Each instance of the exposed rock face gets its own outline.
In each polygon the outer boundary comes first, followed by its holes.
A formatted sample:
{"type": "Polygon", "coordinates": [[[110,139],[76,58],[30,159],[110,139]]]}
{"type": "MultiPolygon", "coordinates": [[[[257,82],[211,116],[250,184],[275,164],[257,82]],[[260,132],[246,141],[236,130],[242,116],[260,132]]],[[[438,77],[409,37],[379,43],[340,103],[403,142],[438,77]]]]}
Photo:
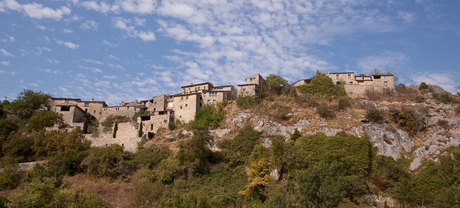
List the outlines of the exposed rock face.
{"type": "Polygon", "coordinates": [[[369,140],[378,148],[378,154],[392,157],[396,160],[400,155],[402,150],[410,152],[414,144],[408,133],[402,130],[391,127],[386,124],[364,124],[361,126],[363,132],[367,132],[369,140]]]}

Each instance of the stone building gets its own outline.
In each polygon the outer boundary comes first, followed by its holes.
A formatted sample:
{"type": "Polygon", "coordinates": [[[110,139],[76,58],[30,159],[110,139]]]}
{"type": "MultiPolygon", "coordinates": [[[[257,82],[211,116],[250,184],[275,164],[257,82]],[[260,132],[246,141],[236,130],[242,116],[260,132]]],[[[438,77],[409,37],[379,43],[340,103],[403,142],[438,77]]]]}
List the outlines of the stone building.
{"type": "Polygon", "coordinates": [[[173,102],[172,107],[174,118],[186,123],[194,119],[194,117],[197,111],[206,105],[214,105],[225,100],[231,100],[235,98],[236,94],[235,88],[231,85],[222,86],[218,86],[214,87],[211,83],[207,82],[205,83],[193,84],[180,87],[182,88],[182,92],[173,96],[173,102]]]}
{"type": "Polygon", "coordinates": [[[56,98],[52,97],[48,99],[50,110],[57,113],[61,113],[65,118],[64,122],[67,124],[78,123],[83,122],[84,115],[89,112],[94,119],[100,120],[103,113],[103,108],[108,106],[104,101],[82,101],[81,99],[71,98],[56,98]],[[83,115],[80,120],[81,114],[83,115]]]}
{"type": "Polygon", "coordinates": [[[390,74],[386,74],[365,76],[355,76],[353,72],[344,72],[334,73],[328,72],[327,76],[331,78],[334,84],[339,84],[343,85],[347,93],[347,94],[351,95],[355,94],[360,95],[358,94],[363,94],[368,90],[374,90],[381,91],[384,89],[395,90],[394,76],[390,74]]]}
{"type": "Polygon", "coordinates": [[[259,74],[255,74],[257,75],[254,75],[245,79],[246,83],[247,84],[244,84],[238,85],[238,90],[237,95],[240,96],[252,96],[256,94],[257,93],[264,93],[264,89],[266,88],[266,83],[262,76],[259,74]]]}

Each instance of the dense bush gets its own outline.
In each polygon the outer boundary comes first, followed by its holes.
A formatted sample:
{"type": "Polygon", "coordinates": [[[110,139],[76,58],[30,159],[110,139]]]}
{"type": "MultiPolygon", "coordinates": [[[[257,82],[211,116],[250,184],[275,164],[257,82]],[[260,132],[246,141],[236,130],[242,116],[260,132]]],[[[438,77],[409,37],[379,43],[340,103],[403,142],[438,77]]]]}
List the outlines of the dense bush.
{"type": "Polygon", "coordinates": [[[89,155],[82,161],[81,165],[86,172],[90,175],[97,177],[109,177],[114,179],[120,176],[125,175],[129,175],[135,172],[136,167],[134,163],[130,160],[132,156],[130,153],[124,152],[122,147],[116,144],[111,145],[106,147],[93,147],[88,151],[89,155]]]}
{"type": "Polygon", "coordinates": [[[172,131],[173,130],[176,128],[176,124],[175,123],[170,121],[168,124],[168,129],[172,131]]]}
{"type": "Polygon", "coordinates": [[[2,170],[0,173],[0,190],[7,190],[16,187],[21,177],[20,175],[19,166],[14,160],[10,160],[8,161],[4,161],[1,166],[2,170]]]}
{"type": "Polygon", "coordinates": [[[195,119],[189,123],[190,127],[194,129],[204,129],[208,127],[217,128],[220,124],[221,121],[223,117],[223,111],[219,111],[215,106],[211,105],[207,105],[195,113],[195,119]]]}
{"type": "Polygon", "coordinates": [[[412,136],[416,134],[417,129],[416,128],[416,122],[414,118],[414,112],[408,109],[404,108],[401,109],[401,110],[394,108],[390,110],[390,114],[394,122],[404,130],[408,132],[412,136]]]}
{"type": "Polygon", "coordinates": [[[440,102],[447,104],[453,104],[457,102],[449,93],[443,93],[439,94],[437,93],[433,93],[432,95],[434,99],[440,102]]]}
{"type": "Polygon", "coordinates": [[[237,100],[236,101],[237,106],[241,109],[244,110],[252,108],[260,102],[260,97],[257,95],[253,95],[255,96],[238,96],[237,100]]]}
{"type": "Polygon", "coordinates": [[[337,106],[339,110],[344,110],[352,106],[352,99],[350,97],[346,96],[342,96],[340,97],[339,97],[337,101],[338,101],[337,106]]]}
{"type": "Polygon", "coordinates": [[[303,93],[307,93],[317,99],[330,99],[328,100],[334,99],[340,96],[345,96],[346,94],[344,87],[341,85],[336,85],[331,81],[333,80],[323,73],[317,71],[316,75],[312,77],[312,79],[308,85],[302,85],[297,88],[303,93]]]}
{"type": "Polygon", "coordinates": [[[222,141],[217,144],[219,148],[223,149],[225,155],[232,156],[233,154],[231,153],[237,153],[237,155],[243,157],[243,158],[249,156],[256,144],[260,143],[260,137],[262,134],[261,132],[254,130],[252,126],[248,124],[246,124],[238,131],[238,135],[232,140],[228,139],[222,141]]]}
{"type": "Polygon", "coordinates": [[[212,163],[214,158],[214,154],[208,147],[212,139],[212,137],[207,130],[199,130],[194,132],[192,139],[185,141],[181,141],[179,145],[180,149],[176,156],[181,166],[185,167],[185,173],[187,177],[190,177],[199,174],[209,173],[209,166],[211,161],[212,163]]]}
{"type": "Polygon", "coordinates": [[[266,84],[268,85],[268,89],[270,93],[276,94],[278,95],[282,94],[285,88],[287,88],[289,85],[286,79],[285,79],[278,75],[270,74],[270,75],[266,77],[266,84]]]}
{"type": "Polygon", "coordinates": [[[45,128],[46,127],[51,127],[55,125],[56,124],[62,127],[63,123],[62,115],[51,111],[38,111],[29,119],[28,123],[27,128],[29,131],[34,130],[41,130],[45,128]]]}
{"type": "Polygon", "coordinates": [[[456,106],[454,110],[457,114],[460,114],[460,104],[456,106]]]}
{"type": "Polygon", "coordinates": [[[135,122],[137,121],[137,117],[143,115],[149,115],[153,114],[151,112],[147,110],[142,109],[140,110],[133,115],[131,119],[133,119],[131,120],[135,122]]]}
{"type": "Polygon", "coordinates": [[[323,102],[324,103],[322,103],[316,107],[316,113],[317,113],[323,118],[334,118],[335,116],[334,108],[323,102]]]}
{"type": "Polygon", "coordinates": [[[421,82],[420,87],[419,85],[419,90],[425,90],[429,88],[429,87],[425,82],[421,82]]]}
{"type": "Polygon", "coordinates": [[[164,159],[168,158],[172,153],[171,152],[167,147],[163,146],[158,146],[154,144],[150,146],[151,147],[141,149],[135,154],[134,158],[134,162],[140,166],[148,168],[152,168],[156,166],[158,164],[164,159]]]}
{"type": "Polygon", "coordinates": [[[374,107],[370,107],[366,112],[366,119],[367,119],[372,122],[378,122],[376,123],[383,121],[385,117],[384,116],[384,110],[380,110],[380,109],[374,107]]]}

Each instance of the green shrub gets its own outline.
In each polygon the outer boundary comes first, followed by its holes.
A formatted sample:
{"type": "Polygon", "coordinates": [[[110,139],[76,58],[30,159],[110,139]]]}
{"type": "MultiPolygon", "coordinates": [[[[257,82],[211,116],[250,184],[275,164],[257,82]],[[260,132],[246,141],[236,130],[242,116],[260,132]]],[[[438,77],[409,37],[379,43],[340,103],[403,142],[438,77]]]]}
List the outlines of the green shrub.
{"type": "Polygon", "coordinates": [[[41,130],[45,128],[46,127],[51,127],[55,125],[55,124],[62,125],[63,123],[62,115],[51,111],[37,111],[29,120],[27,126],[28,131],[37,130],[41,130]]]}
{"type": "Polygon", "coordinates": [[[381,110],[377,108],[373,107],[372,107],[368,109],[366,113],[366,119],[367,119],[372,122],[380,122],[384,120],[384,110],[381,110]]]}
{"type": "Polygon", "coordinates": [[[195,115],[195,119],[192,121],[190,121],[189,126],[194,129],[204,129],[208,127],[217,128],[220,124],[221,121],[223,117],[223,112],[218,110],[217,108],[211,105],[206,105],[206,106],[198,111],[195,115]]]}
{"type": "Polygon", "coordinates": [[[174,181],[175,177],[175,176],[172,172],[168,171],[167,170],[161,178],[160,177],[160,182],[163,184],[167,184],[167,185],[172,183],[174,181]]]}
{"type": "Polygon", "coordinates": [[[140,110],[133,115],[132,120],[132,121],[136,122],[137,121],[137,117],[143,115],[149,115],[153,114],[149,111],[142,109],[140,110]]]}
{"type": "Polygon", "coordinates": [[[171,152],[166,146],[158,146],[154,144],[150,146],[151,147],[141,149],[135,154],[134,158],[134,162],[140,166],[148,168],[153,168],[157,165],[164,159],[168,158],[172,153],[171,152]]]}
{"type": "Polygon", "coordinates": [[[243,110],[250,109],[257,105],[260,101],[260,97],[257,95],[253,95],[255,96],[238,96],[236,103],[239,108],[243,110]]]}
{"type": "Polygon", "coordinates": [[[172,131],[173,130],[176,128],[176,124],[175,123],[170,121],[168,124],[168,129],[172,131]]]}
{"type": "Polygon", "coordinates": [[[319,71],[317,71],[316,75],[312,77],[312,79],[308,85],[304,85],[298,86],[298,88],[301,92],[306,93],[316,98],[317,99],[326,99],[331,100],[336,98],[340,96],[345,96],[346,94],[344,87],[341,85],[336,85],[331,81],[333,80],[323,73],[319,71]]]}
{"type": "Polygon", "coordinates": [[[116,138],[116,134],[118,130],[118,121],[116,121],[115,124],[113,131],[113,138],[116,138]]]}
{"type": "Polygon", "coordinates": [[[143,135],[143,122],[141,121],[139,125],[138,136],[138,137],[142,137],[143,135]]]}
{"type": "Polygon", "coordinates": [[[390,114],[393,119],[394,122],[399,126],[409,133],[412,137],[413,136],[416,134],[416,124],[413,113],[412,111],[405,108],[400,109],[402,110],[395,109],[391,109],[390,112],[390,114]]]}
{"type": "Polygon", "coordinates": [[[89,154],[81,163],[82,168],[90,175],[97,177],[107,177],[116,178],[122,175],[129,175],[135,170],[135,166],[130,159],[132,157],[130,153],[124,152],[122,147],[116,144],[111,145],[106,147],[94,147],[87,151],[89,154]]]}
{"type": "Polygon", "coordinates": [[[452,104],[456,103],[456,101],[452,96],[451,97],[449,93],[444,93],[440,94],[436,93],[433,93],[432,95],[434,99],[440,102],[447,104],[452,104]]]}
{"type": "Polygon", "coordinates": [[[327,104],[323,102],[324,103],[322,103],[316,107],[316,113],[317,113],[323,118],[333,118],[335,117],[335,113],[333,107],[332,107],[327,104]]]}
{"type": "Polygon", "coordinates": [[[2,170],[0,173],[0,190],[7,190],[16,187],[21,177],[20,175],[19,166],[14,160],[10,160],[5,162],[1,165],[2,170]]]}
{"type": "Polygon", "coordinates": [[[260,143],[260,137],[262,134],[261,132],[254,130],[252,126],[246,123],[243,128],[238,131],[238,135],[232,140],[228,139],[222,141],[217,144],[219,148],[223,149],[225,155],[231,158],[234,156],[240,156],[244,158],[250,155],[256,145],[260,143]]]}
{"type": "Polygon", "coordinates": [[[344,110],[352,106],[352,99],[350,97],[344,96],[342,96],[338,98],[338,109],[340,110],[344,110]]]}
{"type": "Polygon", "coordinates": [[[370,89],[371,90],[366,90],[365,93],[366,97],[370,100],[375,101],[379,100],[381,97],[381,93],[378,92],[378,91],[370,89]]]}
{"type": "Polygon", "coordinates": [[[454,110],[457,114],[460,114],[460,104],[458,106],[457,104],[457,108],[456,106],[454,110]]]}
{"type": "Polygon", "coordinates": [[[429,84],[428,86],[425,82],[421,82],[420,87],[419,85],[419,90],[425,90],[429,88],[429,84]]]}

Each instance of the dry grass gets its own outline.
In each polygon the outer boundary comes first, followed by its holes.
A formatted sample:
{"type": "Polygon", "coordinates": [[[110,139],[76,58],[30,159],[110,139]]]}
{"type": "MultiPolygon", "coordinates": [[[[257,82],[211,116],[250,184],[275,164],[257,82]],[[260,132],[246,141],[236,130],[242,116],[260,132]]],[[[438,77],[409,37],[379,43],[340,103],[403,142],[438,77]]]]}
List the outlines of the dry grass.
{"type": "Polygon", "coordinates": [[[71,177],[69,176],[64,177],[63,184],[66,184],[71,190],[76,191],[82,189],[86,192],[95,194],[100,197],[103,201],[110,203],[114,208],[123,207],[129,202],[129,193],[132,189],[132,183],[126,183],[121,180],[117,180],[112,183],[108,183],[105,178],[93,179],[88,178],[85,174],[79,174],[71,177]]]}

